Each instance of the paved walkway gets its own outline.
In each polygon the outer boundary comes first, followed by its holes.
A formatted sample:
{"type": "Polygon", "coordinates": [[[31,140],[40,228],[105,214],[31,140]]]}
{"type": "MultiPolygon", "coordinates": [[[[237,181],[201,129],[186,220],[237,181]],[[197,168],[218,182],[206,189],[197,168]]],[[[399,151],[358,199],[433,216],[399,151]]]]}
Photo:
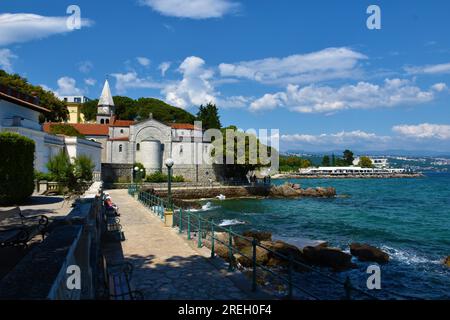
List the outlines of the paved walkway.
{"type": "Polygon", "coordinates": [[[248,295],[237,287],[234,283],[197,251],[188,244],[174,229],[164,226],[163,222],[138,202],[128,195],[126,190],[110,190],[109,192],[114,202],[119,206],[121,215],[120,220],[127,240],[121,243],[121,253],[116,251],[113,255],[119,260],[121,256],[134,265],[133,280],[134,287],[144,293],[145,299],[174,299],[181,300],[212,299],[224,300],[235,299],[249,299],[248,295]]]}

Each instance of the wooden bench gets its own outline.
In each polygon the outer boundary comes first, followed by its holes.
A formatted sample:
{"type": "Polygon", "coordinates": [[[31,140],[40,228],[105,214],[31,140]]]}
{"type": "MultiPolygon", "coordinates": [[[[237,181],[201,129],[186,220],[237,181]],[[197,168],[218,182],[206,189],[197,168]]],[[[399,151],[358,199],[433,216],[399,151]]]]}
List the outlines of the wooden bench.
{"type": "Polygon", "coordinates": [[[49,221],[45,215],[24,216],[20,208],[17,207],[7,211],[0,211],[0,247],[4,247],[21,246],[26,247],[29,241],[39,234],[44,238],[49,221]]]}
{"type": "Polygon", "coordinates": [[[108,290],[108,298],[111,300],[143,300],[144,297],[141,291],[131,289],[131,281],[133,270],[133,265],[128,262],[121,264],[107,264],[105,257],[103,257],[103,261],[105,278],[105,285],[108,290]]]}

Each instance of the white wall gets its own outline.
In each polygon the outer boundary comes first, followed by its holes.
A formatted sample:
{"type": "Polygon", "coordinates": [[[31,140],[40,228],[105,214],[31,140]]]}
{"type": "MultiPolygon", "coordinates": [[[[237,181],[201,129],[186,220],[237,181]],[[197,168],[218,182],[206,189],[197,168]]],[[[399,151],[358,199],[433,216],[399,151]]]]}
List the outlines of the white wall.
{"type": "Polygon", "coordinates": [[[20,105],[14,104],[4,100],[0,100],[0,125],[4,127],[19,126],[35,130],[41,130],[41,126],[39,123],[39,112],[23,107],[20,105]],[[19,122],[17,125],[17,119],[19,122]],[[16,120],[13,118],[17,118],[16,120]]]}
{"type": "Polygon", "coordinates": [[[67,153],[71,159],[76,158],[82,155],[89,157],[93,162],[95,166],[94,171],[101,171],[101,152],[102,148],[100,143],[94,142],[89,140],[81,139],[74,137],[65,137],[65,145],[67,153]]]}

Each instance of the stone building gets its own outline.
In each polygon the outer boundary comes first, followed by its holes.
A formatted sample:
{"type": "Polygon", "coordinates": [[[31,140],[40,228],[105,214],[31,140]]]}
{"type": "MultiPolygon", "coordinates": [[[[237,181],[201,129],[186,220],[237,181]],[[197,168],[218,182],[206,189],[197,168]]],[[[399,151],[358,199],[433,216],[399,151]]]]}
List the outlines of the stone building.
{"type": "MultiPolygon", "coordinates": [[[[212,147],[212,143],[203,140],[203,133],[201,128],[197,128],[192,124],[163,123],[153,118],[151,114],[147,120],[139,121],[117,120],[115,114],[115,107],[108,81],[106,81],[99,101],[97,110],[96,123],[70,124],[88,139],[101,143],[102,147],[102,173],[106,180],[126,180],[131,177],[133,164],[142,163],[148,173],[159,171],[164,172],[166,169],[164,164],[166,159],[170,158],[174,160],[173,174],[183,176],[186,180],[194,182],[217,180],[209,157],[212,147]]],[[[51,124],[46,124],[46,131],[50,128],[51,124]]]]}

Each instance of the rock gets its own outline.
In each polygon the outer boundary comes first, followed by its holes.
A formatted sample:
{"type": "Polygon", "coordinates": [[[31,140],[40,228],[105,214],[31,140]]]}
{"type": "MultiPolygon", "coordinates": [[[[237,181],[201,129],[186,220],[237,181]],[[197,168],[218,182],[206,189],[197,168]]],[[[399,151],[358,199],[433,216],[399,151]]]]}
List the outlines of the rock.
{"type": "MultiPolygon", "coordinates": [[[[244,267],[252,267],[253,261],[252,262],[253,252],[253,248],[251,247],[246,247],[241,250],[240,249],[241,254],[237,254],[235,255],[237,262],[238,262],[244,267]]],[[[266,265],[269,260],[269,252],[266,250],[260,247],[256,247],[256,260],[257,264],[264,265],[266,265]]]]}
{"type": "Polygon", "coordinates": [[[366,244],[352,243],[350,246],[350,251],[352,255],[357,257],[361,261],[367,261],[381,263],[387,263],[389,260],[389,255],[381,250],[375,247],[366,244]]]}
{"type": "Polygon", "coordinates": [[[450,256],[448,256],[444,261],[444,265],[448,267],[450,267],[450,256]]]}
{"type": "Polygon", "coordinates": [[[320,266],[329,267],[337,271],[342,271],[347,270],[354,267],[354,265],[351,261],[352,257],[350,254],[345,253],[341,250],[337,248],[319,247],[321,246],[312,247],[308,246],[303,249],[303,257],[305,261],[311,264],[320,266]]]}
{"type": "Polygon", "coordinates": [[[287,259],[281,257],[276,254],[269,252],[268,257],[267,266],[271,267],[280,266],[287,266],[289,263],[289,257],[291,257],[295,260],[300,262],[304,262],[303,256],[301,250],[295,246],[281,241],[262,241],[260,244],[270,250],[281,255],[285,256],[287,259]]]}
{"type": "Polygon", "coordinates": [[[243,232],[243,236],[249,238],[253,238],[259,241],[272,241],[272,233],[270,232],[262,231],[258,231],[251,230],[243,232]]]}
{"type": "Polygon", "coordinates": [[[292,197],[298,197],[299,195],[298,190],[295,190],[290,184],[286,183],[286,184],[279,186],[272,186],[270,190],[270,195],[276,197],[283,197],[287,198],[292,197]]]}
{"type": "MultiPolygon", "coordinates": [[[[230,252],[228,246],[222,244],[215,240],[214,245],[214,251],[216,255],[224,259],[225,261],[230,262],[230,252]]],[[[202,243],[204,244],[202,245],[208,248],[211,249],[212,245],[212,244],[209,238],[207,239],[203,239],[202,243]]],[[[233,264],[235,259],[233,255],[232,260],[233,264]]]]}

